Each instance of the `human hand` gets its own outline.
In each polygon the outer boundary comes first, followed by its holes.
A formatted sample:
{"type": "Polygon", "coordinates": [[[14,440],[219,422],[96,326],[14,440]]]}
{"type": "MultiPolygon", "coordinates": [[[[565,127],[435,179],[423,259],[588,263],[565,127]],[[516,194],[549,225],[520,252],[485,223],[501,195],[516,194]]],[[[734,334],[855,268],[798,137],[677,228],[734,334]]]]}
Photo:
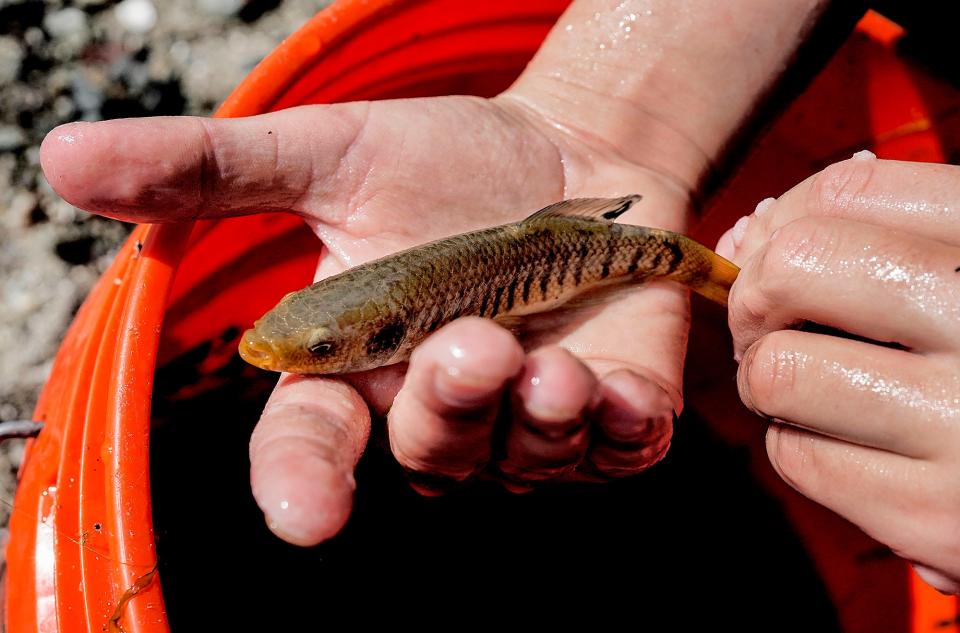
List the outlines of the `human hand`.
{"type": "MultiPolygon", "coordinates": [[[[139,222],[162,222],[270,211],[293,212],[304,218],[327,247],[316,272],[319,278],[408,246],[455,233],[516,220],[560,198],[641,193],[644,198],[621,221],[684,231],[690,196],[773,83],[827,5],[816,0],[799,0],[787,5],[747,2],[737,12],[722,4],[651,3],[647,0],[579,0],[573,2],[516,85],[493,100],[459,97],[307,107],[241,120],[161,119],[68,125],[51,132],[41,150],[42,165],[53,187],[71,203],[104,215],[139,222]],[[730,81],[728,68],[738,68],[736,81],[730,81]]],[[[389,410],[389,435],[395,455],[421,485],[463,480],[490,462],[513,490],[524,490],[537,481],[568,478],[579,463],[603,477],[636,473],[659,459],[668,445],[674,413],[681,409],[680,386],[688,317],[687,293],[668,283],[647,286],[577,321],[542,348],[526,355],[513,337],[487,320],[465,319],[443,328],[416,351],[408,368],[394,367],[341,379],[282,376],[250,443],[253,491],[273,530],[291,542],[311,545],[334,535],[346,521],[352,504],[354,466],[366,443],[370,425],[368,406],[378,413],[389,410]],[[492,428],[498,416],[512,420],[502,447],[492,447],[492,428]]]]}
{"type": "MultiPolygon", "coordinates": [[[[329,251],[319,264],[317,278],[420,242],[472,229],[517,220],[544,205],[568,196],[621,194],[626,181],[646,194],[643,202],[627,221],[681,229],[687,204],[683,190],[664,184],[659,176],[554,128],[506,95],[494,101],[462,97],[308,107],[239,120],[172,118],[69,125],[54,131],[43,145],[42,160],[50,183],[73,204],[113,217],[140,222],[170,221],[265,211],[289,211],[303,216],[329,251]]],[[[364,448],[370,424],[367,403],[379,414],[389,409],[389,433],[394,452],[422,489],[429,481],[466,479],[492,461],[514,489],[542,480],[568,477],[581,461],[601,475],[619,476],[639,471],[659,459],[668,445],[674,411],[680,408],[680,381],[687,317],[685,292],[668,284],[646,288],[567,328],[553,343],[526,355],[515,338],[491,322],[470,318],[450,325],[417,350],[404,379],[403,367],[389,367],[345,380],[283,375],[251,440],[252,485],[273,529],[292,542],[313,543],[335,534],[348,517],[353,489],[353,466],[364,448]],[[513,419],[503,447],[492,446],[493,424],[498,416],[513,419]]]]}
{"type": "Polygon", "coordinates": [[[767,200],[720,239],[717,250],[743,267],[730,295],[729,320],[736,358],[741,358],[737,384],[745,406],[771,421],[765,438],[768,455],[778,474],[797,491],[837,512],[911,562],[925,580],[941,591],[960,594],[960,373],[960,214],[960,167],[878,160],[863,152],[804,181],[775,201],[767,200]],[[795,329],[808,322],[841,330],[857,338],[795,329]]]}

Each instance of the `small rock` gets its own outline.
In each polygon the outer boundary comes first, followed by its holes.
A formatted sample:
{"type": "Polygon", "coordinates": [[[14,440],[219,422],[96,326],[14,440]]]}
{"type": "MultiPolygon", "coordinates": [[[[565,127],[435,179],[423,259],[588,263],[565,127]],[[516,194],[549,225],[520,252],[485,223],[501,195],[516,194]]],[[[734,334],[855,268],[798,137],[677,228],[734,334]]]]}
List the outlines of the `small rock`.
{"type": "Polygon", "coordinates": [[[16,150],[27,144],[27,138],[22,129],[16,126],[8,125],[0,125],[0,152],[16,150]]]}
{"type": "Polygon", "coordinates": [[[86,32],[88,28],[86,15],[82,10],[72,7],[64,9],[47,14],[44,18],[43,25],[46,31],[53,37],[62,38],[73,36],[77,34],[86,32]]]}
{"type": "Polygon", "coordinates": [[[24,33],[24,42],[32,49],[37,49],[42,46],[46,39],[43,30],[35,26],[30,26],[24,33]]]}
{"type": "Polygon", "coordinates": [[[116,6],[115,13],[117,19],[121,26],[126,30],[135,33],[145,33],[150,31],[156,24],[158,16],[156,8],[150,0],[124,0],[116,6]]]}
{"type": "Polygon", "coordinates": [[[45,210],[47,216],[53,224],[63,225],[72,224],[77,217],[77,213],[79,210],[63,200],[58,198],[51,202],[45,210]]]}
{"type": "Polygon", "coordinates": [[[49,13],[43,18],[43,26],[49,34],[55,37],[68,37],[87,30],[87,14],[75,7],[70,7],[49,13]]]}
{"type": "MultiPolygon", "coordinates": [[[[170,46],[169,55],[170,60],[179,67],[184,67],[190,62],[192,53],[190,43],[184,40],[177,40],[170,46]]],[[[156,57],[163,57],[161,54],[156,57]]]]}
{"type": "Polygon", "coordinates": [[[72,78],[71,84],[73,99],[77,109],[87,114],[99,114],[105,98],[102,85],[103,81],[96,81],[102,78],[98,75],[93,73],[75,72],[72,78]]]}
{"type": "Polygon", "coordinates": [[[224,17],[228,17],[236,14],[245,4],[245,0],[198,0],[199,9],[210,15],[224,17]]]}
{"type": "Polygon", "coordinates": [[[66,122],[74,115],[74,105],[72,100],[65,96],[58,96],[53,103],[53,110],[54,114],[59,121],[66,122]]]}
{"type": "Polygon", "coordinates": [[[25,228],[33,223],[32,216],[38,205],[38,197],[33,193],[26,190],[19,190],[13,197],[7,210],[5,219],[5,223],[13,228],[25,228]]]}
{"type": "Polygon", "coordinates": [[[24,52],[20,44],[15,38],[8,36],[0,36],[0,86],[6,85],[16,80],[19,74],[24,56],[24,52]]]}
{"type": "Polygon", "coordinates": [[[66,60],[73,58],[80,54],[89,43],[91,35],[86,14],[80,9],[73,7],[69,7],[48,14],[44,17],[43,26],[52,39],[53,54],[57,59],[66,60]]]}

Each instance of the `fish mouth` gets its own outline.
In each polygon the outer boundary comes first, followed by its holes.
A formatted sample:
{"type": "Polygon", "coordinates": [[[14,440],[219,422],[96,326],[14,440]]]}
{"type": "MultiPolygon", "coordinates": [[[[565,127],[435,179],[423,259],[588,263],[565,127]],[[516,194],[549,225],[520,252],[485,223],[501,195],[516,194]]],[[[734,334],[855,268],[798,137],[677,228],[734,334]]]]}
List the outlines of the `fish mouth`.
{"type": "Polygon", "coordinates": [[[248,329],[244,334],[239,345],[239,352],[241,357],[250,364],[262,369],[279,371],[275,366],[275,361],[277,357],[272,345],[258,333],[253,329],[248,329]]]}

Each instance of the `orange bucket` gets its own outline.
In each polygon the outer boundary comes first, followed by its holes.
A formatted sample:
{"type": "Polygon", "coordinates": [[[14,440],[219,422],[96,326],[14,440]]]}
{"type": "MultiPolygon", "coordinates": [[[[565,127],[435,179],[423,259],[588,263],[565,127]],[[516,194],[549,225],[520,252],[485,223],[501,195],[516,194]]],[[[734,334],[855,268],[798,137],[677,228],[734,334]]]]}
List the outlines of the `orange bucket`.
{"type": "MultiPolygon", "coordinates": [[[[267,536],[246,488],[246,435],[271,384],[268,378],[237,361],[236,344],[240,332],[288,291],[310,282],[320,245],[299,219],[269,215],[188,224],[139,226],[89,296],[65,338],[35,414],[47,427],[27,449],[11,522],[8,560],[6,628],[12,633],[60,631],[155,633],[204,627],[248,629],[261,621],[276,629],[291,609],[321,617],[346,607],[340,597],[363,588],[377,602],[374,587],[401,594],[423,590],[395,578],[419,578],[417,569],[433,565],[430,591],[455,594],[483,567],[497,566],[498,579],[487,595],[538,596],[537,583],[563,578],[578,560],[611,555],[604,538],[571,547],[561,530],[608,524],[610,540],[629,540],[633,526],[657,521],[598,510],[593,501],[637,484],[646,496],[638,505],[674,502],[660,466],[641,482],[552,491],[530,497],[498,497],[497,515],[469,494],[444,500],[421,500],[398,483],[371,484],[393,468],[386,458],[362,465],[354,520],[333,543],[309,550],[295,549],[267,536]],[[510,568],[478,546],[477,534],[490,534],[497,548],[514,539],[510,568]],[[450,540],[461,529],[480,524],[470,542],[450,540]],[[399,567],[387,590],[384,561],[399,567]]],[[[460,2],[456,0],[340,0],[311,20],[266,58],[220,108],[217,117],[245,116],[310,103],[461,93],[492,95],[507,87],[523,68],[567,4],[567,0],[460,2]]],[[[960,142],[955,120],[959,95],[899,60],[892,47],[902,31],[872,14],[832,63],[749,156],[740,175],[706,214],[695,232],[709,241],[764,195],[776,195],[823,165],[867,146],[885,157],[938,161],[960,142]]],[[[793,532],[790,543],[823,600],[825,618],[843,630],[956,631],[957,603],[919,582],[902,562],[884,556],[859,537],[834,517],[785,490],[762,465],[756,437],[721,419],[714,433],[735,445],[749,445],[763,498],[776,498],[793,532]]],[[[597,600],[621,595],[601,579],[579,577],[568,601],[546,605],[562,613],[596,593],[597,600]]],[[[707,413],[725,397],[707,382],[692,381],[691,407],[707,413]]],[[[629,570],[657,552],[642,540],[618,553],[629,570]]],[[[674,595],[661,566],[642,574],[674,595]]],[[[651,587],[619,587],[635,600],[651,587]]],[[[730,393],[730,373],[712,380],[730,393]]],[[[707,325],[704,336],[723,336],[707,325]]],[[[772,590],[761,600],[778,600],[772,590]]]]}

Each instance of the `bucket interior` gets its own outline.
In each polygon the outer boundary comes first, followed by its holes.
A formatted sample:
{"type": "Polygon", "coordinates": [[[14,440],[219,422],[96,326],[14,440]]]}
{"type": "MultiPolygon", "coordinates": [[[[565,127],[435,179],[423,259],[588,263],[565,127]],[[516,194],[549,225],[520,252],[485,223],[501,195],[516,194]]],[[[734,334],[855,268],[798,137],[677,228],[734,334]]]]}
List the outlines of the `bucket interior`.
{"type": "MultiPolygon", "coordinates": [[[[110,272],[120,283],[102,279],[64,344],[41,408],[52,417],[29,459],[17,503],[70,533],[93,520],[120,515],[105,551],[123,550],[128,536],[145,547],[136,559],[149,560],[155,536],[163,601],[142,599],[130,608],[125,630],[149,633],[172,631],[319,628],[365,614],[458,627],[479,617],[568,624],[570,616],[682,630],[728,624],[739,630],[956,631],[956,603],[919,584],[904,563],[840,519],[789,491],[764,461],[761,424],[746,413],[736,398],[723,311],[698,304],[688,366],[686,412],[676,426],[673,447],[663,462],[638,478],[601,485],[561,485],[518,497],[480,480],[439,499],[414,494],[382,440],[383,421],[374,421],[373,438],[359,467],[354,513],[342,535],[311,550],[285,545],[268,531],[250,493],[247,441],[276,377],[243,364],[236,352],[239,334],[287,292],[310,283],[321,244],[300,220],[279,214],[197,223],[188,235],[185,227],[140,227],[110,272]],[[162,327],[153,385],[149,443],[149,495],[142,493],[147,474],[135,470],[146,459],[114,459],[105,471],[91,447],[100,447],[100,432],[120,447],[136,413],[123,388],[141,388],[134,405],[147,400],[153,361],[137,363],[128,322],[158,328],[162,327]],[[86,498],[74,493],[71,458],[77,460],[86,498]],[[53,387],[72,385],[69,415],[53,387]],[[180,262],[166,304],[155,300],[180,262]],[[77,376],[84,371],[102,375],[88,391],[77,376]],[[373,610],[386,601],[393,607],[387,615],[373,610]],[[145,512],[123,514],[132,504],[145,512]],[[43,498],[52,483],[61,489],[43,498]]],[[[220,111],[236,117],[310,103],[452,94],[494,95],[509,85],[535,51],[569,0],[462,2],[455,0],[340,0],[295,34],[257,68],[220,111]]],[[[825,70],[752,149],[735,178],[699,219],[693,235],[708,244],[763,197],[776,195],[831,162],[865,147],[889,158],[942,161],[960,147],[960,94],[939,78],[901,60],[892,47],[899,30],[873,16],[856,32],[825,70]]],[[[36,599],[37,606],[13,605],[43,625],[85,609],[89,631],[102,630],[117,590],[144,572],[94,573],[112,566],[92,547],[53,537],[22,511],[11,533],[29,546],[10,565],[32,584],[20,594],[36,599]]],[[[130,452],[147,449],[145,412],[142,436],[130,452]]],[[[91,534],[96,546],[109,535],[91,534]]]]}
{"type": "MultiPolygon", "coordinates": [[[[508,609],[523,618],[605,617],[625,611],[700,627],[733,622],[743,629],[841,630],[841,615],[823,580],[823,561],[815,561],[779,497],[757,481],[749,450],[732,442],[694,411],[678,422],[673,447],[665,461],[640,478],[603,485],[565,485],[518,497],[481,481],[441,498],[424,498],[411,491],[376,430],[359,468],[354,513],[346,529],[334,540],[309,550],[283,544],[268,531],[248,489],[247,440],[275,379],[246,365],[235,354],[239,333],[287,292],[310,283],[320,243],[299,220],[273,214],[197,224],[182,263],[167,308],[155,388],[150,462],[155,527],[165,603],[172,631],[216,625],[300,627],[326,617],[349,616],[375,596],[418,607],[417,620],[431,620],[437,603],[461,613],[508,609]]],[[[449,10],[446,2],[419,2],[393,6],[291,79],[269,109],[336,100],[460,94],[492,95],[510,85],[546,33],[564,2],[530,3],[530,14],[479,10],[475,16],[449,10]]],[[[859,114],[868,109],[866,84],[850,92],[843,108],[828,110],[821,98],[844,85],[846,66],[864,56],[864,41],[854,42],[748,159],[756,163],[708,213],[698,229],[703,237],[728,220],[741,199],[775,195],[852,147],[875,146],[872,130],[859,114]],[[823,143],[804,143],[797,124],[811,117],[836,129],[823,143]]],[[[862,564],[883,572],[883,583],[873,585],[874,620],[887,630],[910,630],[907,569],[879,547],[862,564]]]]}

